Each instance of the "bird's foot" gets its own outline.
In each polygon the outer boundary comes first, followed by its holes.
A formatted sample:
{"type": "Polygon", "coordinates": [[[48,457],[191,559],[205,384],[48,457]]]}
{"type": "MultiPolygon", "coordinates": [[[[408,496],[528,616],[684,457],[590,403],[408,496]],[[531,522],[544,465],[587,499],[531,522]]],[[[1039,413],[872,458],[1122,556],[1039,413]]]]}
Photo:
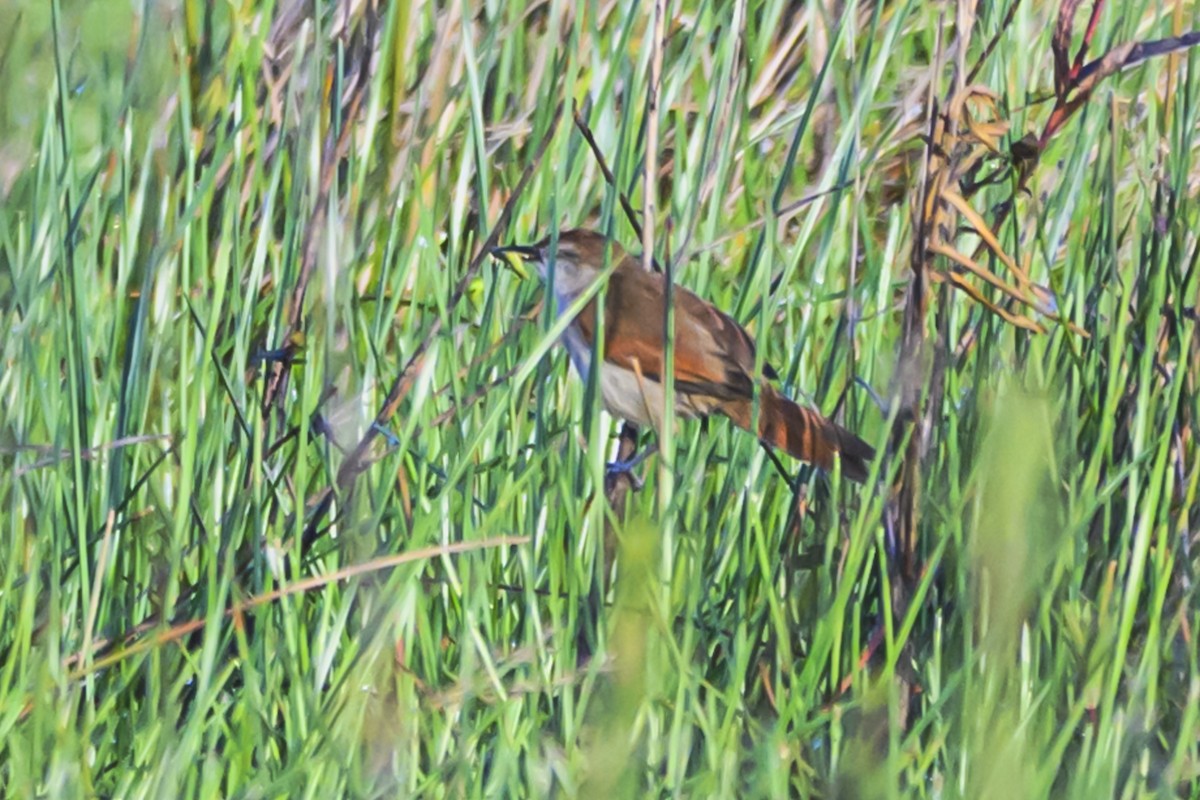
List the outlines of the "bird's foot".
{"type": "Polygon", "coordinates": [[[627,481],[628,485],[635,491],[640,491],[644,486],[644,480],[633,471],[632,459],[622,462],[614,462],[606,465],[605,484],[607,493],[613,491],[621,480],[627,481]]]}
{"type": "Polygon", "coordinates": [[[626,460],[613,462],[606,465],[606,485],[613,487],[617,481],[623,478],[628,481],[635,491],[640,491],[644,485],[644,481],[633,472],[646,458],[657,451],[657,445],[652,445],[641,452],[626,460]]]}

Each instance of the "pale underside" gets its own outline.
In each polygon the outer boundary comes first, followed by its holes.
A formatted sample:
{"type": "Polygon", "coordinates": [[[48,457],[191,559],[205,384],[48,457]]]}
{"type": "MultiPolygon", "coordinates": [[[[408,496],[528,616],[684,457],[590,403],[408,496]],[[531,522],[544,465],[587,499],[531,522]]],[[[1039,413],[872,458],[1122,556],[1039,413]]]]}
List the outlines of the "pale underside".
{"type": "MultiPolygon", "coordinates": [[[[599,387],[605,410],[613,416],[644,426],[651,426],[656,430],[660,430],[664,409],[664,389],[659,381],[610,363],[603,363],[599,376],[599,387]]],[[[577,328],[572,326],[563,334],[562,342],[568,352],[573,366],[586,384],[589,376],[592,353],[591,345],[585,341],[577,328]]],[[[720,401],[716,398],[678,392],[675,395],[675,413],[682,417],[689,418],[708,415],[715,410],[720,401]]],[[[570,299],[559,297],[560,308],[565,307],[570,299]]]]}

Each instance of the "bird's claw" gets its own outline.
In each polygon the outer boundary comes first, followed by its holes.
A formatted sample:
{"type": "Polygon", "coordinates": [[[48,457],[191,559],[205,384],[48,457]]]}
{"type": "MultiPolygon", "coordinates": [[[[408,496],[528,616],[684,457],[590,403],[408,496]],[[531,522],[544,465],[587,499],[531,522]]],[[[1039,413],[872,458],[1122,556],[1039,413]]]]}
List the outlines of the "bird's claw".
{"type": "Polygon", "coordinates": [[[643,457],[635,457],[627,460],[608,463],[606,467],[605,482],[608,488],[614,488],[617,481],[624,477],[635,491],[640,491],[644,486],[644,480],[634,472],[635,467],[642,461],[643,457]]]}
{"type": "Polygon", "coordinates": [[[646,448],[642,452],[622,461],[611,462],[606,465],[606,487],[610,489],[616,485],[616,481],[623,476],[636,491],[640,491],[644,485],[644,480],[638,477],[633,470],[637,467],[648,457],[657,451],[657,443],[646,448]]]}

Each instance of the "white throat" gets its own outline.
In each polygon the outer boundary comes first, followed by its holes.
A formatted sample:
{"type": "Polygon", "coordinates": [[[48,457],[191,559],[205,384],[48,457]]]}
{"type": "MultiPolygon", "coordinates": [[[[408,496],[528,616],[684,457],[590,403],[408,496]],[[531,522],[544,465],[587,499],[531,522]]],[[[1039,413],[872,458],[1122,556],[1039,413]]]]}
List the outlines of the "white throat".
{"type": "MultiPolygon", "coordinates": [[[[571,260],[559,258],[553,265],[554,283],[553,290],[559,302],[559,313],[594,282],[599,273],[589,268],[581,268],[571,260]]],[[[543,281],[549,286],[550,269],[547,264],[539,261],[536,266],[543,281]]]]}

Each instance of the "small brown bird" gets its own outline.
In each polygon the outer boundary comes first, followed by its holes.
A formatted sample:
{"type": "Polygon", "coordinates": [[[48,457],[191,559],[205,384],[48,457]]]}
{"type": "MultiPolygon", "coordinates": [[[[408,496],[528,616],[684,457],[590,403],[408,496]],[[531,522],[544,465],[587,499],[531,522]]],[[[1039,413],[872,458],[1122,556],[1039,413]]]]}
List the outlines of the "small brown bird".
{"type": "MultiPolygon", "coordinates": [[[[743,430],[751,430],[754,396],[758,390],[760,439],[794,457],[812,463],[827,471],[833,468],[835,454],[840,455],[842,474],[858,482],[865,481],[874,449],[856,435],[813,410],[801,407],[779,393],[764,379],[755,377],[755,344],[749,335],[736,321],[685,288],[674,287],[674,370],[675,414],[692,419],[720,412],[743,430]]],[[[493,249],[493,255],[513,266],[510,256],[534,265],[545,281],[550,260],[554,260],[554,285],[559,313],[565,313],[573,301],[603,274],[607,248],[610,262],[617,265],[609,277],[604,312],[604,343],[599,385],[605,408],[614,416],[660,429],[664,410],[662,377],[664,356],[665,277],[645,270],[616,243],[596,231],[577,229],[560,232],[556,252],[551,252],[549,237],[531,246],[515,245],[493,249]]],[[[596,323],[596,298],[591,299],[565,331],[562,341],[578,374],[586,380],[590,372],[596,323]]],[[[764,364],[764,378],[777,378],[773,368],[764,364]]]]}

